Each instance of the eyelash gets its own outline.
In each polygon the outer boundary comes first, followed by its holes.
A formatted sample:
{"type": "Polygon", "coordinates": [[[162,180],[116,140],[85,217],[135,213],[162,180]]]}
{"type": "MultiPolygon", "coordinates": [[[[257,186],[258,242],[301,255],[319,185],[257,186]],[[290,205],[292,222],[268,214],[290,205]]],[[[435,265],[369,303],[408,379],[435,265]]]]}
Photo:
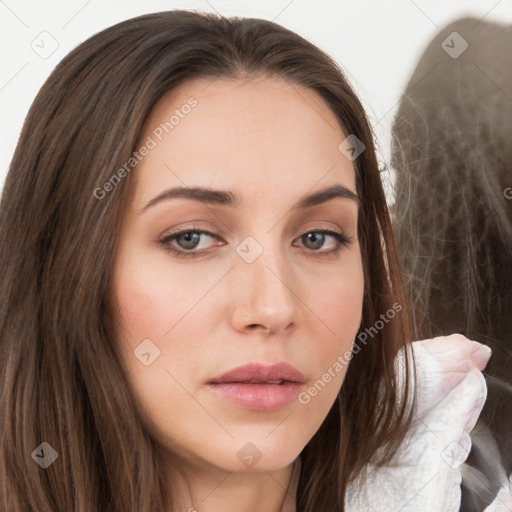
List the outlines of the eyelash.
{"type": "MultiPolygon", "coordinates": [[[[182,235],[191,233],[198,234],[205,234],[216,238],[220,238],[219,234],[193,226],[192,227],[170,234],[159,240],[158,243],[166,251],[176,256],[185,258],[190,257],[197,257],[204,254],[209,250],[197,251],[192,250],[188,251],[183,250],[171,245],[170,242],[182,235]]],[[[310,233],[318,233],[330,235],[334,237],[337,240],[338,244],[335,248],[327,251],[321,251],[310,250],[313,254],[311,255],[318,257],[337,255],[341,248],[347,246],[353,242],[353,239],[344,234],[333,230],[323,229],[313,229],[305,232],[297,238],[299,238],[310,233]]]]}

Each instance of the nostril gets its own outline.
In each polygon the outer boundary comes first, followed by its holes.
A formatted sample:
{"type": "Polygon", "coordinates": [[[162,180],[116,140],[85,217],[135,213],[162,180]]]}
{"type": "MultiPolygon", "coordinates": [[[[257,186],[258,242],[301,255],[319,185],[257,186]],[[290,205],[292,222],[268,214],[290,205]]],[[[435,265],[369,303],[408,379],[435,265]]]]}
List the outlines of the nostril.
{"type": "Polygon", "coordinates": [[[269,328],[261,324],[251,324],[247,326],[249,328],[247,329],[254,330],[260,328],[268,332],[269,328]]]}

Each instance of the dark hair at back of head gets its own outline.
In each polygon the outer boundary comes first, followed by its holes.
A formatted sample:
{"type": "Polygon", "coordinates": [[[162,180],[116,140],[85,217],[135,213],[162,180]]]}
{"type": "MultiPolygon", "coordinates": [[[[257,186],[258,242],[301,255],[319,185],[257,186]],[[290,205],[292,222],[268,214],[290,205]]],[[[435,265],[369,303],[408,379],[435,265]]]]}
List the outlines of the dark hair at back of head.
{"type": "Polygon", "coordinates": [[[480,510],[494,498],[506,472],[512,472],[512,314],[512,163],[512,26],[468,18],[451,23],[437,34],[422,56],[402,97],[393,127],[393,166],[396,172],[395,228],[407,292],[412,308],[416,339],[458,332],[490,346],[494,353],[485,371],[488,388],[488,397],[473,437],[473,449],[468,462],[481,472],[477,474],[465,465],[465,484],[473,487],[473,498],[466,488],[462,511],[480,510]],[[498,445],[502,458],[489,448],[495,441],[498,445]],[[463,48],[465,40],[468,46],[462,54],[450,53],[463,48]]]}

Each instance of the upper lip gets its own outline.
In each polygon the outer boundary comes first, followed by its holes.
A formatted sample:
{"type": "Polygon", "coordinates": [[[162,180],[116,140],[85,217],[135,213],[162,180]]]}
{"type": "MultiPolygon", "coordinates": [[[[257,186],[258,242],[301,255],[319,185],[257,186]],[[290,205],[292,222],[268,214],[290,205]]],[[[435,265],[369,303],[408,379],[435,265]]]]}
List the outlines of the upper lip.
{"type": "Polygon", "coordinates": [[[286,381],[300,383],[304,383],[306,379],[302,373],[286,362],[281,362],[276,364],[270,365],[259,363],[252,363],[234,368],[221,376],[210,380],[209,383],[213,384],[228,383],[264,383],[268,382],[277,383],[277,381],[286,381]]]}

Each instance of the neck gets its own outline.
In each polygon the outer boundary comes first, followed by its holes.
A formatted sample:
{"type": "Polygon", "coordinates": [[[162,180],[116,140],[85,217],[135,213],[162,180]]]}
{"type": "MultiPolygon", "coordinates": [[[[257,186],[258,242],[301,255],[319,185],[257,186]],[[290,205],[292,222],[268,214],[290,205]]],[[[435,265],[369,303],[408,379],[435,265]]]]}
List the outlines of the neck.
{"type": "MultiPolygon", "coordinates": [[[[297,468],[293,475],[293,482],[291,482],[294,464],[273,471],[263,472],[238,473],[228,472],[214,466],[194,463],[181,459],[173,461],[172,468],[179,468],[179,478],[181,485],[184,507],[181,509],[187,512],[238,512],[242,509],[246,512],[295,512],[295,489],[298,473],[297,468]]],[[[176,485],[176,476],[172,479],[174,488],[176,485]]],[[[175,469],[167,474],[176,474],[175,469]]]]}

